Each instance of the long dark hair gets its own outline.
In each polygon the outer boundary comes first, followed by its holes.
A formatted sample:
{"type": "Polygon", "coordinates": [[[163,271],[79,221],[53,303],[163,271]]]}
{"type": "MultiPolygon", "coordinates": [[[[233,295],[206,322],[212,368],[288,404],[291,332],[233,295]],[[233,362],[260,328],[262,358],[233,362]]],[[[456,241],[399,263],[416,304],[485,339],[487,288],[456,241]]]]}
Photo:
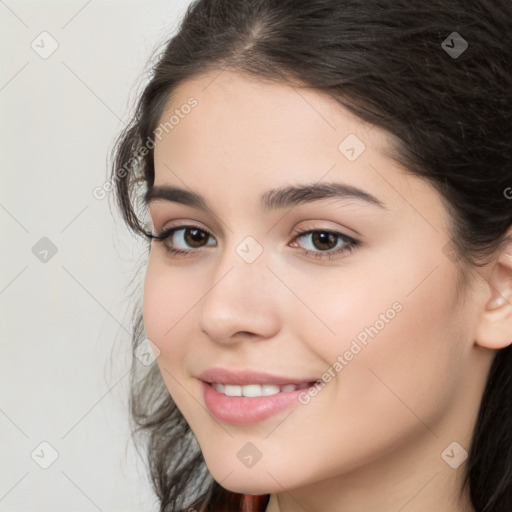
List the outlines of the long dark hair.
{"type": "MultiPolygon", "coordinates": [[[[512,4],[511,0],[228,0],[198,0],[191,3],[175,36],[171,37],[156,60],[129,125],[118,137],[114,148],[111,180],[119,208],[128,227],[139,235],[148,236],[141,207],[141,193],[154,184],[154,165],[151,143],[170,93],[182,82],[209,71],[230,68],[259,80],[281,81],[325,92],[365,121],[390,132],[394,140],[392,158],[437,188],[451,216],[451,243],[461,270],[481,265],[501,247],[512,221],[512,188],[512,4]]],[[[191,510],[220,511],[264,510],[269,495],[252,498],[223,489],[209,474],[196,439],[168,393],[156,365],[147,370],[134,359],[130,399],[134,433],[146,434],[149,470],[162,512],[191,510]]],[[[464,488],[468,486],[473,507],[479,512],[510,512],[512,508],[512,352],[510,347],[498,350],[488,377],[467,462],[464,488]]],[[[135,306],[134,348],[144,338],[140,303],[135,306]]]]}

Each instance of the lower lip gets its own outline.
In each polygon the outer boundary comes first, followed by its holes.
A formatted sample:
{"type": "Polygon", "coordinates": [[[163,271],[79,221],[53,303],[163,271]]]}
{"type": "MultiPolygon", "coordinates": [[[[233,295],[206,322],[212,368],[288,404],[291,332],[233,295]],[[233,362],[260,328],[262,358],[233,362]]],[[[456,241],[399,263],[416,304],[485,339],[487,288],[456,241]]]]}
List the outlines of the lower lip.
{"type": "Polygon", "coordinates": [[[262,421],[287,408],[297,402],[300,394],[308,391],[309,387],[288,392],[280,392],[271,396],[249,397],[228,396],[219,392],[209,383],[202,381],[203,390],[203,394],[206,405],[210,411],[218,420],[229,423],[241,425],[254,423],[262,421]]]}

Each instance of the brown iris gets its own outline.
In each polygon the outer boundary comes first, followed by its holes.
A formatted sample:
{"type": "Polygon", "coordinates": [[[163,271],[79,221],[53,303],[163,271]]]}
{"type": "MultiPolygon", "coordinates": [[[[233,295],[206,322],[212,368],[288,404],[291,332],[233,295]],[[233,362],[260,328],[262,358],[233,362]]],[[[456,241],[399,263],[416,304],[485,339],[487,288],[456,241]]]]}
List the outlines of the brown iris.
{"type": "Polygon", "coordinates": [[[184,237],[187,244],[192,247],[201,247],[202,243],[206,241],[209,235],[203,231],[199,229],[195,228],[186,228],[184,233],[184,237]]]}
{"type": "Polygon", "coordinates": [[[312,233],[312,240],[313,244],[317,249],[322,250],[326,250],[331,249],[335,247],[337,242],[337,235],[327,232],[318,231],[312,233]],[[328,247],[324,247],[327,243],[328,247]]]}

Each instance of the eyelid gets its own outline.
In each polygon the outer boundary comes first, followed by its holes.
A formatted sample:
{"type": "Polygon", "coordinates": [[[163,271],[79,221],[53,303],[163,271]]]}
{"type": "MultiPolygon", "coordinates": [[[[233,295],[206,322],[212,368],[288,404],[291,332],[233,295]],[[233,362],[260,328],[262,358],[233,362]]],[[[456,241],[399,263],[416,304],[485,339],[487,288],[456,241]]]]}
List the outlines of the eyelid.
{"type": "Polygon", "coordinates": [[[176,221],[172,221],[169,223],[163,223],[162,227],[159,228],[154,230],[157,233],[153,235],[156,239],[160,235],[164,234],[172,229],[185,228],[195,228],[205,232],[212,236],[214,236],[212,231],[204,226],[201,222],[188,219],[181,219],[176,221]]]}
{"type": "Polygon", "coordinates": [[[362,245],[365,239],[363,235],[361,235],[353,229],[334,223],[337,226],[329,226],[329,221],[323,220],[312,220],[300,225],[300,228],[294,228],[289,234],[289,236],[293,236],[293,241],[300,236],[313,232],[328,232],[333,233],[344,239],[348,240],[356,246],[362,245]],[[316,224],[312,224],[313,221],[316,224]]]}
{"type": "Polygon", "coordinates": [[[169,209],[164,202],[157,201],[150,206],[150,215],[155,232],[161,232],[175,226],[193,226],[210,233],[214,232],[206,227],[209,223],[214,231],[218,232],[220,237],[224,236],[224,228],[231,232],[229,226],[218,216],[209,217],[202,213],[187,205],[173,204],[173,206],[179,207],[180,210],[169,209]],[[161,204],[161,208],[154,207],[161,204]],[[192,217],[187,217],[187,215],[192,215],[192,217]]]}

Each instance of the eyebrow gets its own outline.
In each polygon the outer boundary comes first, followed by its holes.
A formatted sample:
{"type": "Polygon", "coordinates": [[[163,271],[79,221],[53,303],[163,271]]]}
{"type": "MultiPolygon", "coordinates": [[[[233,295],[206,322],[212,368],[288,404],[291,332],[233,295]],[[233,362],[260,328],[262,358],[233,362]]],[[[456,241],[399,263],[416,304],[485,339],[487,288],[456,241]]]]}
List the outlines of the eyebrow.
{"type": "MultiPolygon", "coordinates": [[[[290,186],[267,191],[259,198],[262,211],[267,211],[286,208],[321,200],[334,198],[339,199],[355,199],[385,210],[388,210],[381,201],[370,193],[351,185],[340,183],[315,183],[296,186],[290,186]]],[[[213,215],[213,210],[201,195],[191,191],[171,186],[165,185],[163,186],[154,186],[147,190],[144,200],[146,206],[158,201],[168,201],[183,204],[213,215]]]]}

